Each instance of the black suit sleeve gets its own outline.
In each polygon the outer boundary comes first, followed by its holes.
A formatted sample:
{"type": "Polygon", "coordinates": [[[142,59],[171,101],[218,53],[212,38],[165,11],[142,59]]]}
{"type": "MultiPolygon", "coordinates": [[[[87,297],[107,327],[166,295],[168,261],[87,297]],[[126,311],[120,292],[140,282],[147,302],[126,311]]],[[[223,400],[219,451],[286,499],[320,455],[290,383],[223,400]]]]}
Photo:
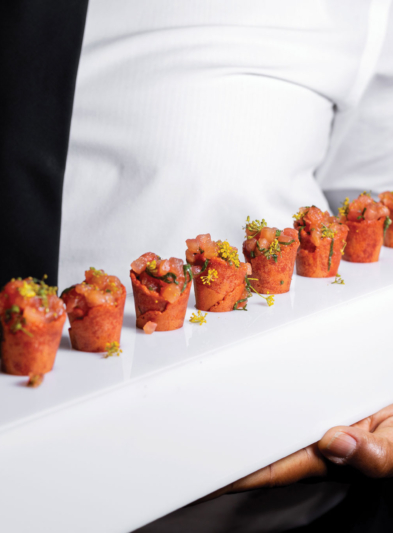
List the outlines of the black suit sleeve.
{"type": "Polygon", "coordinates": [[[40,278],[46,273],[49,277],[49,283],[57,285],[61,215],[62,192],[76,79],[83,38],[88,0],[4,0],[0,4],[0,233],[0,288],[12,277],[34,276],[40,278]]]}

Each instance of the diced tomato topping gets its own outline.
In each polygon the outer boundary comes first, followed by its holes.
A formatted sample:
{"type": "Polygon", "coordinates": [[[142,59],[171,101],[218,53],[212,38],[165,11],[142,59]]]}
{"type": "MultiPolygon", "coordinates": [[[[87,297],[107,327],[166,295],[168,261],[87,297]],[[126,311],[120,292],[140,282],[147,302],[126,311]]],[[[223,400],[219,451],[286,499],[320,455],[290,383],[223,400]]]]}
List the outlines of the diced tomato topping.
{"type": "Polygon", "coordinates": [[[268,227],[262,227],[259,232],[251,231],[246,227],[246,234],[253,237],[244,241],[243,250],[249,253],[253,252],[257,256],[261,255],[264,250],[268,250],[273,242],[276,239],[280,242],[286,243],[298,239],[297,231],[290,228],[286,228],[282,231],[275,227],[272,228],[268,227]]]}
{"type": "Polygon", "coordinates": [[[144,325],[143,330],[146,334],[151,334],[156,330],[157,326],[157,324],[151,321],[149,321],[144,325]]]}
{"type": "MultiPolygon", "coordinates": [[[[161,259],[155,254],[145,254],[131,264],[132,270],[136,275],[141,284],[146,286],[149,290],[157,293],[170,303],[174,303],[180,296],[185,282],[185,277],[183,267],[183,260],[172,257],[169,259],[161,259]],[[133,265],[137,265],[137,270],[133,269],[133,265]]],[[[187,283],[190,281],[187,275],[187,283]]]]}
{"type": "Polygon", "coordinates": [[[270,244],[276,237],[276,228],[273,228],[265,227],[260,230],[258,241],[260,242],[263,238],[264,239],[270,244]]]}
{"type": "Polygon", "coordinates": [[[313,247],[317,247],[321,244],[321,240],[326,238],[341,239],[345,238],[348,232],[347,226],[340,222],[338,218],[330,215],[328,211],[323,212],[315,206],[310,207],[304,207],[300,208],[294,224],[294,229],[284,231],[288,236],[290,230],[294,239],[294,233],[300,232],[301,243],[303,248],[313,247]]]}
{"type": "Polygon", "coordinates": [[[64,303],[56,294],[57,288],[46,285],[43,281],[33,280],[33,278],[13,280],[6,284],[0,294],[0,314],[3,318],[4,322],[16,331],[22,327],[27,330],[31,327],[38,326],[54,321],[59,317],[65,313],[64,303]]]}
{"type": "Polygon", "coordinates": [[[173,303],[180,297],[181,291],[180,287],[179,286],[172,283],[170,284],[168,284],[161,289],[160,295],[166,300],[171,303],[173,303]]]}
{"type": "Polygon", "coordinates": [[[393,192],[389,191],[386,191],[378,195],[381,201],[389,210],[393,212],[393,192]]]}
{"type": "Polygon", "coordinates": [[[165,275],[169,272],[171,271],[171,266],[172,266],[169,260],[163,260],[159,262],[157,270],[158,274],[160,277],[165,275]]]}
{"type": "Polygon", "coordinates": [[[262,253],[260,250],[267,249],[269,248],[272,241],[270,241],[267,239],[262,237],[258,239],[258,245],[255,249],[256,254],[259,255],[262,253]]]}
{"type": "Polygon", "coordinates": [[[146,267],[148,262],[150,262],[156,259],[156,254],[149,252],[144,254],[134,261],[133,261],[131,265],[131,269],[137,274],[140,274],[146,267]]]}
{"type": "Polygon", "coordinates": [[[256,246],[257,239],[253,238],[246,240],[244,246],[247,251],[250,252],[254,250],[256,246]]]}
{"type": "Polygon", "coordinates": [[[294,239],[290,236],[283,233],[278,237],[277,238],[280,243],[285,243],[289,242],[294,239]]]}
{"type": "Polygon", "coordinates": [[[72,313],[74,318],[80,318],[86,315],[90,308],[102,305],[117,305],[118,298],[122,295],[122,285],[119,279],[115,276],[106,274],[103,270],[98,270],[92,267],[85,272],[85,281],[70,288],[63,291],[62,298],[66,305],[67,313],[72,313]]]}
{"type": "Polygon", "coordinates": [[[285,239],[288,237],[289,237],[289,241],[293,239],[296,240],[298,239],[298,233],[295,229],[291,228],[285,228],[282,232],[280,236],[279,235],[278,240],[284,242],[288,242],[287,240],[283,240],[285,239]]]}
{"type": "Polygon", "coordinates": [[[347,215],[342,217],[342,221],[345,222],[346,220],[351,221],[359,221],[366,220],[370,221],[380,219],[378,218],[389,216],[389,210],[387,206],[382,202],[375,202],[370,196],[366,194],[362,194],[357,198],[350,203],[348,207],[348,211],[347,215]]]}
{"type": "Polygon", "coordinates": [[[207,259],[211,259],[218,255],[218,246],[216,242],[211,240],[210,234],[201,234],[196,237],[196,239],[190,239],[186,240],[187,247],[186,254],[186,259],[189,264],[193,265],[196,263],[202,263],[207,259]]]}
{"type": "Polygon", "coordinates": [[[195,253],[202,253],[200,252],[199,241],[198,243],[197,239],[189,239],[187,240],[186,241],[187,247],[190,252],[194,254],[195,253]]]}
{"type": "Polygon", "coordinates": [[[187,249],[186,252],[186,259],[187,263],[192,264],[194,263],[195,259],[195,254],[189,249],[187,249]]]}

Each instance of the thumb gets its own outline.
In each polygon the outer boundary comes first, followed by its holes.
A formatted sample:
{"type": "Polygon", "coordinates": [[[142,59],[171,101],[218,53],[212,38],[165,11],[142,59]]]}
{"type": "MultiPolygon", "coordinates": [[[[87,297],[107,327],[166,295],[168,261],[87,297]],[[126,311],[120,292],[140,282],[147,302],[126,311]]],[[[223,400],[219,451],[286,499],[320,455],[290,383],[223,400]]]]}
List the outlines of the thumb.
{"type": "Polygon", "coordinates": [[[373,434],[363,429],[356,427],[339,426],[331,429],[327,432],[318,444],[318,448],[323,455],[332,462],[338,465],[349,465],[355,468],[367,476],[375,478],[393,476],[393,428],[389,427],[378,430],[373,434]]]}

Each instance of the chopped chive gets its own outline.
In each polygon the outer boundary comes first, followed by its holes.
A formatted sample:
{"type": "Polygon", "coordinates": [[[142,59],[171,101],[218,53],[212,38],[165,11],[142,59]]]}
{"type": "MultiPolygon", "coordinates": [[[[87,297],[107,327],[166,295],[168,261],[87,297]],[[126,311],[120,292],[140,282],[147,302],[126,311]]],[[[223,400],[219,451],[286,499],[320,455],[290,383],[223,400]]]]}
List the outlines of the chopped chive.
{"type": "Polygon", "coordinates": [[[245,299],[241,299],[237,301],[236,301],[233,307],[233,310],[246,311],[247,311],[247,305],[244,307],[239,309],[238,306],[240,303],[245,302],[249,299],[247,298],[243,298],[245,299]]]}
{"type": "Polygon", "coordinates": [[[392,221],[389,216],[387,216],[384,223],[383,229],[384,233],[383,233],[385,237],[386,232],[388,228],[392,222],[392,221]]]}
{"type": "Polygon", "coordinates": [[[328,265],[328,271],[330,271],[331,265],[331,259],[332,259],[334,243],[334,239],[332,237],[331,242],[329,254],[328,265]]]}
{"type": "Polygon", "coordinates": [[[187,264],[183,265],[183,270],[185,278],[182,290],[181,289],[181,294],[183,293],[186,288],[187,284],[192,281],[193,277],[191,266],[189,263],[185,263],[187,264]],[[189,280],[187,282],[187,272],[189,276],[189,280]]]}

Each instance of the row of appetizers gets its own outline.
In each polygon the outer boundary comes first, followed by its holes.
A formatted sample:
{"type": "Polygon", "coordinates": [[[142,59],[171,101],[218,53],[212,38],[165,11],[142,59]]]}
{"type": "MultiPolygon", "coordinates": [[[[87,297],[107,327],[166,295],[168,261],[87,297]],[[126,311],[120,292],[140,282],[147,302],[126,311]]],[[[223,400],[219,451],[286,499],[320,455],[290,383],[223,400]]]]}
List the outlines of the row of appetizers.
{"type": "MultiPolygon", "coordinates": [[[[314,206],[302,207],[294,217],[294,228],[269,228],[264,220],[251,221],[247,218],[243,248],[245,262],[241,262],[237,250],[226,241],[212,241],[209,233],[187,240],[186,264],[179,258],[162,259],[154,253],[146,253],[131,263],[130,273],[136,312],[136,326],[148,333],[174,330],[183,327],[192,280],[195,288],[196,308],[201,311],[222,312],[246,309],[247,302],[252,293],[272,295],[289,292],[295,263],[298,275],[317,278],[337,277],[341,257],[348,261],[363,263],[378,261],[382,244],[393,248],[393,228],[390,224],[393,213],[393,191],[380,194],[381,202],[376,202],[366,192],[350,203],[346,198],[337,218],[314,206]]],[[[85,280],[67,289],[58,298],[56,287],[50,287],[44,281],[32,278],[11,280],[0,293],[0,313],[2,330],[1,353],[3,371],[11,374],[31,376],[30,382],[33,387],[41,381],[39,377],[52,369],[67,313],[70,324],[69,331],[72,347],[77,350],[92,352],[105,352],[109,355],[118,354],[126,294],[126,290],[118,278],[91,267],[85,274],[85,280]]]]}

